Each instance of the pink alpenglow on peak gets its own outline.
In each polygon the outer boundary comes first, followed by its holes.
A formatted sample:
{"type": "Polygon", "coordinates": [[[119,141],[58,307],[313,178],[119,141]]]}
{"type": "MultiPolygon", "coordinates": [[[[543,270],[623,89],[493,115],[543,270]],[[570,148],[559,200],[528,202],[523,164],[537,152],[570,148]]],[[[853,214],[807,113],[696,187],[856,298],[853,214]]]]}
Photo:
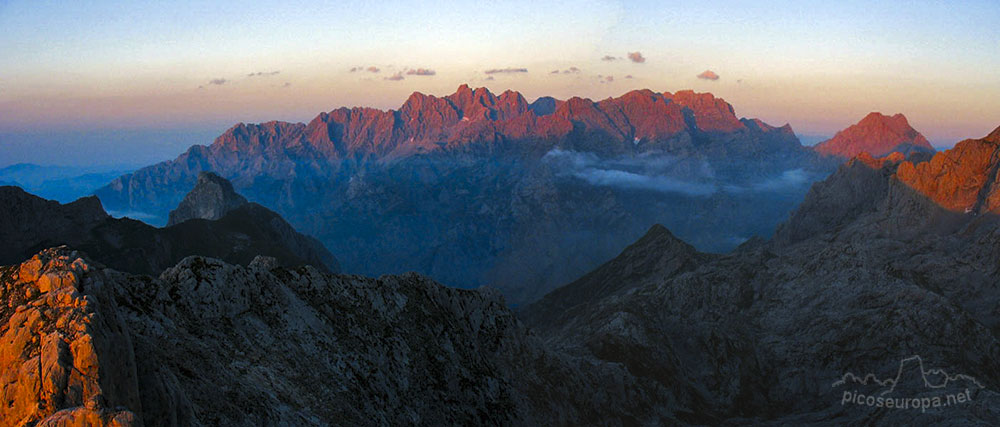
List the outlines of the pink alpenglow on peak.
{"type": "Polygon", "coordinates": [[[864,152],[878,158],[893,152],[898,152],[905,155],[915,152],[934,152],[935,150],[923,135],[910,126],[906,118],[901,114],[887,116],[877,112],[872,112],[859,122],[839,132],[832,138],[817,145],[814,150],[822,154],[846,158],[850,158],[864,152]]]}

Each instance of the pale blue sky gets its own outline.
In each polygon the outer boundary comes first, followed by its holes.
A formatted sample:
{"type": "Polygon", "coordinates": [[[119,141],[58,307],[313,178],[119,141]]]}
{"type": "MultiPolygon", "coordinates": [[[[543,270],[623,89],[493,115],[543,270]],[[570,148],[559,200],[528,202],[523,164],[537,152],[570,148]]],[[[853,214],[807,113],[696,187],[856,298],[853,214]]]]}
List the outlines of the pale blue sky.
{"type": "Polygon", "coordinates": [[[542,95],[608,97],[636,88],[672,91],[688,88],[715,93],[731,102],[742,116],[759,117],[774,124],[789,122],[801,134],[828,135],[862,118],[868,111],[901,112],[936,145],[949,145],[962,137],[980,137],[1000,124],[1000,4],[994,1],[940,2],[783,1],[723,2],[514,1],[474,2],[337,2],[322,4],[301,1],[133,2],[88,1],[70,2],[0,0],[0,134],[130,129],[221,131],[236,121],[302,120],[343,105],[395,108],[414,90],[446,95],[461,83],[521,91],[530,99],[542,95]],[[391,81],[384,78],[412,67],[433,69],[437,74],[391,81]],[[528,73],[485,75],[487,68],[527,67],[528,73]],[[694,76],[708,68],[722,76],[717,82],[698,79],[694,76]],[[630,52],[640,51],[647,60],[639,65],[623,58],[630,52]],[[578,67],[579,74],[551,75],[549,71],[578,67]],[[350,67],[378,67],[379,73],[349,72],[350,67]],[[601,83],[597,76],[615,76],[614,82],[601,83]],[[274,75],[247,77],[251,73],[276,71],[274,75]],[[605,55],[623,59],[602,62],[605,55]]]}

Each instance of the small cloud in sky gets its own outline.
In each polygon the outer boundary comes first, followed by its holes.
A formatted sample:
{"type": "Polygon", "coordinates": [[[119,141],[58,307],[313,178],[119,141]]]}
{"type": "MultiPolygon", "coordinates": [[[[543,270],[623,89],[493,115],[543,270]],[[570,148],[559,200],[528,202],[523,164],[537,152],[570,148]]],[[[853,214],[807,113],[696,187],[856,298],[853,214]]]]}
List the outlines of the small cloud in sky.
{"type": "Polygon", "coordinates": [[[611,75],[607,76],[603,79],[607,82],[613,82],[614,80],[614,76],[609,76],[611,75]]]}
{"type": "Polygon", "coordinates": [[[291,86],[291,83],[289,82],[285,82],[282,86],[282,88],[287,88],[291,86]]]}
{"type": "Polygon", "coordinates": [[[229,82],[230,81],[224,78],[217,78],[209,80],[208,84],[213,85],[223,85],[229,82]]]}
{"type": "Polygon", "coordinates": [[[623,78],[628,79],[633,79],[633,76],[631,75],[627,75],[623,78]]]}
{"type": "Polygon", "coordinates": [[[554,70],[549,73],[551,74],[578,74],[581,70],[577,67],[573,66],[563,70],[554,70]]]}
{"type": "Polygon", "coordinates": [[[522,73],[526,73],[529,71],[525,68],[502,68],[500,69],[490,69],[485,71],[484,73],[489,75],[496,74],[505,74],[522,73]]]}
{"type": "Polygon", "coordinates": [[[714,72],[710,70],[707,70],[697,75],[697,78],[705,80],[709,80],[714,81],[719,80],[719,75],[714,72]]]}
{"type": "Polygon", "coordinates": [[[349,70],[350,73],[352,73],[356,72],[360,70],[360,67],[351,67],[349,70]]]}
{"type": "Polygon", "coordinates": [[[393,81],[399,81],[404,80],[404,77],[402,72],[398,72],[389,77],[385,77],[384,80],[393,81]]]}
{"type": "Polygon", "coordinates": [[[606,55],[600,59],[603,61],[615,61],[620,58],[610,55],[606,55]]]}
{"type": "Polygon", "coordinates": [[[628,58],[634,63],[643,63],[647,60],[646,59],[640,52],[636,51],[637,52],[629,52],[628,54],[628,58]]]}
{"type": "Polygon", "coordinates": [[[492,75],[487,77],[483,80],[487,81],[491,81],[495,80],[495,79],[492,75]]]}
{"type": "Polygon", "coordinates": [[[426,76],[433,76],[437,73],[431,69],[418,68],[416,69],[411,69],[406,72],[407,75],[426,76]]]}
{"type": "Polygon", "coordinates": [[[254,72],[247,74],[247,77],[264,77],[277,75],[280,73],[280,69],[275,71],[265,72],[254,72]]]}
{"type": "Polygon", "coordinates": [[[372,73],[377,73],[381,71],[378,67],[374,66],[370,66],[366,68],[365,67],[365,71],[372,73]]]}

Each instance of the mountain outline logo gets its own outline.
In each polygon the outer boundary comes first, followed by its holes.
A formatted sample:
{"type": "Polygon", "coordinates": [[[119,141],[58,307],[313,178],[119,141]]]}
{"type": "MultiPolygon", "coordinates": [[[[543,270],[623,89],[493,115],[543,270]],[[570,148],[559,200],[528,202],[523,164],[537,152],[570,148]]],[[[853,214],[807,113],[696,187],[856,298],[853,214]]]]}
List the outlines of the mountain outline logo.
{"type": "Polygon", "coordinates": [[[916,362],[921,374],[921,378],[925,387],[931,389],[944,389],[950,384],[962,380],[969,381],[980,389],[986,388],[977,379],[969,375],[961,374],[949,375],[947,371],[938,368],[926,369],[922,357],[918,355],[914,355],[901,360],[895,377],[880,380],[874,373],[869,373],[860,378],[851,372],[846,372],[840,379],[832,384],[833,388],[848,384],[849,381],[861,385],[872,385],[869,383],[874,383],[880,386],[889,388],[881,392],[880,396],[893,392],[898,384],[908,363],[916,362]],[[927,376],[939,376],[943,378],[941,384],[934,384],[927,376]]]}
{"type": "Polygon", "coordinates": [[[972,389],[979,390],[986,387],[975,378],[965,374],[951,374],[940,368],[927,369],[921,356],[915,355],[900,360],[895,376],[881,379],[874,372],[860,376],[848,371],[830,386],[835,389],[844,386],[857,386],[852,389],[844,389],[840,405],[851,404],[879,408],[904,409],[918,409],[925,413],[928,408],[940,408],[973,401],[972,389]],[[916,387],[922,385],[925,391],[912,396],[890,396],[904,380],[910,380],[907,384],[916,387]],[[863,387],[859,393],[858,386],[881,387],[880,392],[866,391],[863,387]],[[878,393],[873,395],[864,393],[878,393]]]}

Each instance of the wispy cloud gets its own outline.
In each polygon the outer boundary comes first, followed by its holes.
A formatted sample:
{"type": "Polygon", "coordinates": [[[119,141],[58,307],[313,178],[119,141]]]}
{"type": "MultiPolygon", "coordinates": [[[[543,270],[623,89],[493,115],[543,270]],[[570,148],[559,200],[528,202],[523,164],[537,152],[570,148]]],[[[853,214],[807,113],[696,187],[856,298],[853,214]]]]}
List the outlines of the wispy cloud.
{"type": "Polygon", "coordinates": [[[277,71],[263,72],[255,72],[247,74],[247,77],[263,77],[272,76],[280,74],[280,70],[275,70],[277,71]]]}
{"type": "Polygon", "coordinates": [[[580,179],[592,185],[635,190],[641,190],[680,194],[695,197],[705,197],[717,193],[744,194],[761,193],[778,194],[803,191],[816,181],[822,179],[823,175],[801,169],[792,169],[767,177],[746,181],[732,181],[716,175],[711,165],[704,160],[687,157],[678,157],[660,153],[651,153],[613,158],[602,158],[592,153],[572,151],[556,148],[545,154],[541,160],[551,165],[560,176],[580,179]]]}
{"type": "Polygon", "coordinates": [[[714,81],[719,80],[720,76],[714,72],[710,70],[707,70],[697,75],[697,78],[706,80],[710,80],[714,81]]]}
{"type": "Polygon", "coordinates": [[[382,70],[379,68],[375,66],[361,67],[355,66],[357,67],[351,67],[349,70],[350,73],[361,72],[378,73],[382,70]]]}
{"type": "MultiPolygon", "coordinates": [[[[669,176],[671,169],[677,164],[678,159],[670,156],[662,155],[612,159],[602,159],[592,153],[586,153],[554,149],[543,156],[543,161],[556,165],[560,174],[583,180],[592,185],[628,189],[682,194],[690,196],[709,196],[717,191],[717,187],[711,181],[711,171],[707,169],[697,177],[690,180],[681,179],[669,176]]],[[[709,168],[706,163],[703,168],[709,168]]]]}
{"type": "Polygon", "coordinates": [[[495,79],[492,75],[487,77],[483,80],[487,81],[491,81],[495,80],[495,79]]]}
{"type": "Polygon", "coordinates": [[[646,59],[640,52],[636,51],[637,52],[629,52],[628,54],[628,58],[634,63],[643,63],[647,60],[646,59]]]}
{"type": "Polygon", "coordinates": [[[230,81],[224,78],[216,78],[208,81],[209,86],[210,85],[223,85],[229,82],[230,81]]]}
{"type": "Polygon", "coordinates": [[[577,67],[573,66],[563,70],[559,70],[557,69],[550,72],[550,74],[577,74],[581,72],[581,70],[577,67]]]}
{"type": "Polygon", "coordinates": [[[406,72],[407,75],[426,76],[433,76],[437,73],[431,69],[418,68],[416,69],[411,69],[406,72]]]}
{"type": "Polygon", "coordinates": [[[610,55],[606,55],[601,58],[602,61],[615,61],[619,59],[620,58],[610,55]]]}
{"type": "Polygon", "coordinates": [[[388,77],[383,78],[385,79],[383,80],[394,81],[399,81],[404,80],[404,77],[402,72],[398,72],[388,77]]]}
{"type": "Polygon", "coordinates": [[[628,79],[633,79],[633,76],[631,75],[627,75],[623,78],[628,79]]]}
{"type": "Polygon", "coordinates": [[[501,68],[497,69],[490,69],[485,71],[484,73],[489,75],[496,74],[505,74],[524,73],[528,72],[527,68],[501,68]]]}
{"type": "Polygon", "coordinates": [[[285,82],[282,86],[282,88],[287,88],[291,86],[291,83],[289,82],[285,82]]]}

